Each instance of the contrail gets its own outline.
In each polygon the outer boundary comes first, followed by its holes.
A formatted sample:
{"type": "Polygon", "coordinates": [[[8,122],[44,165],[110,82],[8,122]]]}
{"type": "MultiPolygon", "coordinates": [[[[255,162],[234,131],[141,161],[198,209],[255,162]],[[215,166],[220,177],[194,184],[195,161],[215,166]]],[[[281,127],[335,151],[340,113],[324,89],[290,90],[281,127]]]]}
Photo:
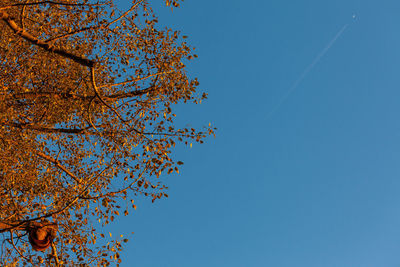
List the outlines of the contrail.
{"type": "Polygon", "coordinates": [[[334,44],[339,37],[341,36],[348,26],[350,24],[347,24],[343,26],[333,38],[316,57],[312,62],[302,73],[299,77],[291,86],[285,94],[280,100],[268,114],[266,118],[268,119],[270,116],[274,114],[299,85],[306,76],[321,59],[328,51],[334,44]]]}

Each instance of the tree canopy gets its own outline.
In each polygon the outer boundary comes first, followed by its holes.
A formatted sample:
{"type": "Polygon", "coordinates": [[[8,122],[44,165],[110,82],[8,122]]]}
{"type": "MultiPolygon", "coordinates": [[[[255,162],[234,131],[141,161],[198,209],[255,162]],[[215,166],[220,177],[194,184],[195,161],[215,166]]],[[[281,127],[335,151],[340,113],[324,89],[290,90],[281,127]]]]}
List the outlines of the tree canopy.
{"type": "MultiPolygon", "coordinates": [[[[119,252],[126,239],[122,238],[101,241],[100,228],[135,208],[134,199],[141,195],[155,200],[167,196],[164,176],[173,172],[179,172],[178,166],[184,163],[173,160],[172,153],[176,143],[203,142],[204,137],[215,133],[211,125],[200,129],[178,127],[175,122],[174,106],[179,103],[200,103],[207,95],[196,92],[198,80],[188,77],[186,63],[196,55],[178,31],[160,26],[148,0],[134,0],[128,10],[120,11],[112,0],[63,0],[51,1],[29,0],[3,0],[0,5],[0,230],[2,237],[0,264],[4,266],[19,264],[76,266],[81,265],[106,265],[120,262],[119,252]]],[[[180,6],[177,1],[166,0],[165,4],[173,8],[180,6]]]]}

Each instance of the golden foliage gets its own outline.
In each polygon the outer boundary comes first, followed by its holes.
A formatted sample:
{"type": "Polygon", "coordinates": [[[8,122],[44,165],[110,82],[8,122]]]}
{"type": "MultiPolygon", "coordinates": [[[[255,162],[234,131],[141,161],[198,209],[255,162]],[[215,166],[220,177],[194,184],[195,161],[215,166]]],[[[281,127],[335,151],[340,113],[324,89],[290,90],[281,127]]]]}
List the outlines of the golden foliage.
{"type": "MultiPolygon", "coordinates": [[[[120,13],[112,1],[68,0],[45,1],[35,0],[3,0],[0,4],[0,117],[0,231],[4,233],[0,264],[4,266],[21,263],[76,266],[80,264],[103,265],[120,261],[121,240],[114,238],[104,246],[96,245],[97,229],[115,219],[123,208],[126,216],[130,208],[137,209],[132,200],[139,195],[149,196],[153,200],[167,196],[161,175],[177,171],[182,162],[175,162],[170,156],[176,142],[190,143],[194,141],[202,143],[202,139],[215,131],[211,126],[200,132],[192,128],[186,129],[177,128],[174,121],[173,105],[179,102],[200,102],[206,95],[197,96],[196,92],[197,80],[187,77],[185,61],[197,56],[176,31],[158,27],[158,21],[147,1],[134,0],[129,10],[120,13]],[[45,260],[30,248],[26,234],[28,223],[43,220],[58,222],[58,233],[53,245],[53,251],[45,260]],[[132,203],[122,208],[121,203],[132,203]]],[[[168,6],[179,7],[178,1],[165,0],[168,6]]]]}

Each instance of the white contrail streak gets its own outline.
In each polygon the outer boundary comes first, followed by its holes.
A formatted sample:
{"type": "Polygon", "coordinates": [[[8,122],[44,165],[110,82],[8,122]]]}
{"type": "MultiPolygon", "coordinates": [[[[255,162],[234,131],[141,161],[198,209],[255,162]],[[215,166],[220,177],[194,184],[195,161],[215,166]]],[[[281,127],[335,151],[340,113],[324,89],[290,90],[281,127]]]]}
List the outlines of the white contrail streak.
{"type": "Polygon", "coordinates": [[[334,37],[324,48],[316,57],[312,62],[302,73],[299,77],[291,86],[285,94],[280,100],[268,114],[267,119],[276,112],[285,101],[293,92],[299,85],[306,76],[321,59],[328,51],[334,44],[339,37],[341,36],[348,26],[350,24],[347,24],[342,27],[334,37]]]}

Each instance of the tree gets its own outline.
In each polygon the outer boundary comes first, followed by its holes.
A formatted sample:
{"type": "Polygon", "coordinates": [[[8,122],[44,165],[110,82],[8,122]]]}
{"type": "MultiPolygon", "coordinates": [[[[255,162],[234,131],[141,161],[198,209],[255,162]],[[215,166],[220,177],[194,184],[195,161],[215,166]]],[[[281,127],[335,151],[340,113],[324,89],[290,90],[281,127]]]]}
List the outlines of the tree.
{"type": "MultiPolygon", "coordinates": [[[[196,56],[180,34],[168,28],[161,29],[148,1],[134,0],[130,9],[121,13],[112,1],[68,0],[47,1],[33,0],[3,0],[0,5],[0,207],[0,231],[3,235],[0,265],[5,266],[18,264],[47,265],[107,265],[111,262],[120,262],[119,254],[124,239],[113,238],[109,243],[96,241],[104,236],[98,230],[124,212],[126,216],[131,209],[135,209],[134,199],[142,194],[154,200],[167,196],[162,177],[178,170],[182,162],[173,160],[171,154],[177,142],[203,142],[203,138],[215,132],[211,125],[200,131],[190,128],[179,128],[174,121],[176,116],[171,109],[180,102],[200,103],[207,96],[196,92],[198,81],[187,76],[185,63],[196,56]]],[[[178,7],[178,1],[165,0],[167,6],[178,7]]]]}

